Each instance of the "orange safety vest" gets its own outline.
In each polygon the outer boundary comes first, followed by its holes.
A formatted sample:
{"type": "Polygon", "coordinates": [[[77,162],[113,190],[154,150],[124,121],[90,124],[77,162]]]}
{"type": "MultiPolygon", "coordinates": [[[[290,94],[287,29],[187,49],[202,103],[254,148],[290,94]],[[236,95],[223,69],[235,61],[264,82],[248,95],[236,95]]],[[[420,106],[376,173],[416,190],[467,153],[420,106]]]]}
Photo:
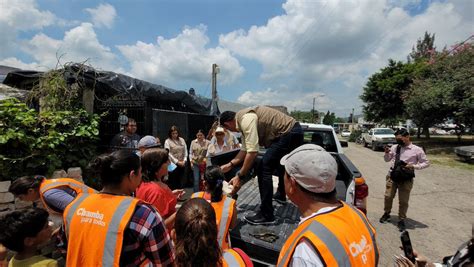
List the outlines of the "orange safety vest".
{"type": "Polygon", "coordinates": [[[62,187],[68,187],[75,191],[78,195],[81,193],[95,194],[97,191],[80,182],[70,178],[58,178],[54,179],[44,179],[41,183],[39,189],[40,194],[40,198],[42,202],[44,207],[51,213],[55,214],[59,214],[59,213],[51,209],[46,202],[43,196],[45,192],[51,189],[62,187]]]}
{"type": "Polygon", "coordinates": [[[63,216],[65,231],[68,243],[66,266],[119,266],[125,229],[129,223],[137,205],[141,201],[133,197],[104,194],[80,194],[65,210],[63,216]]]}
{"type": "Polygon", "coordinates": [[[291,261],[295,250],[300,241],[304,238],[313,244],[325,266],[377,266],[378,262],[378,250],[375,237],[376,233],[375,228],[369,223],[367,218],[359,211],[355,208],[343,202],[341,207],[337,208],[327,213],[318,214],[299,225],[285,243],[280,253],[277,266],[288,266],[291,261]]]}
{"type": "MultiPolygon", "coordinates": [[[[224,195],[223,196],[220,202],[212,202],[210,203],[214,209],[216,214],[216,222],[218,229],[218,243],[222,249],[226,249],[230,247],[228,239],[228,234],[233,215],[235,211],[235,200],[224,195]]],[[[210,199],[210,195],[205,192],[197,192],[192,195],[192,198],[196,198],[199,197],[208,200],[210,199]]]]}
{"type": "Polygon", "coordinates": [[[241,254],[240,254],[236,251],[233,249],[225,249],[227,250],[223,251],[222,258],[223,267],[237,267],[244,266],[242,267],[249,266],[254,266],[252,265],[247,265],[244,260],[241,254]]]}

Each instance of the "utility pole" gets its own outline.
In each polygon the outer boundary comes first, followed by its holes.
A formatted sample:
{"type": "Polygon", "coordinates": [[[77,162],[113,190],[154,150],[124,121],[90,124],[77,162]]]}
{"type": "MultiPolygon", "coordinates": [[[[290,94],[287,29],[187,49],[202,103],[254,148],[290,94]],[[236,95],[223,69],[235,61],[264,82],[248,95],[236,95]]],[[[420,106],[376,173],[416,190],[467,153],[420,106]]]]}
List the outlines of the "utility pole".
{"type": "Polygon", "coordinates": [[[317,122],[315,120],[315,101],[316,97],[313,97],[313,101],[312,116],[312,121],[313,123],[317,122]]]}
{"type": "Polygon", "coordinates": [[[214,115],[217,111],[217,91],[216,87],[217,81],[217,74],[218,74],[220,70],[218,65],[214,63],[212,66],[212,96],[211,115],[214,115]]]}

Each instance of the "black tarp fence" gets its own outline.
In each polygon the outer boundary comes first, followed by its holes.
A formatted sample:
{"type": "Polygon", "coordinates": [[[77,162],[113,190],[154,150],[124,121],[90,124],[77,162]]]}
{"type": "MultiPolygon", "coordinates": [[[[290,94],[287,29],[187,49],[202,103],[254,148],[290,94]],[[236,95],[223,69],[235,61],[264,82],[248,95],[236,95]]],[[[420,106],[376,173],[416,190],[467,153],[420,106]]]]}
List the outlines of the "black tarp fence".
{"type": "MultiPolygon", "coordinates": [[[[219,114],[219,110],[216,104],[213,106],[211,99],[189,94],[188,92],[175,90],[164,86],[151,83],[125,75],[108,71],[99,71],[89,66],[77,63],[64,66],[64,75],[68,84],[78,83],[81,87],[95,90],[96,100],[101,101],[108,101],[118,99],[131,101],[129,100],[147,101],[151,107],[195,113],[206,115],[215,115],[219,114]]],[[[13,71],[8,73],[3,83],[16,88],[29,90],[36,84],[38,84],[43,72],[29,71],[13,71]]]]}
{"type": "MultiPolygon", "coordinates": [[[[106,113],[101,122],[100,129],[101,141],[103,145],[108,145],[111,138],[120,131],[120,125],[118,121],[119,114],[123,114],[133,118],[137,121],[138,126],[137,133],[143,136],[149,134],[157,135],[161,138],[165,138],[170,125],[176,125],[184,130],[183,134],[189,143],[198,129],[208,130],[214,119],[220,113],[217,104],[210,99],[190,94],[185,91],[181,91],[148,82],[125,75],[108,71],[100,71],[83,64],[75,63],[65,65],[63,69],[64,77],[68,85],[78,84],[81,89],[94,89],[94,112],[100,114],[106,113]],[[154,119],[153,110],[168,111],[160,113],[159,119],[154,119]],[[180,117],[185,112],[186,126],[180,117]],[[159,120],[161,125],[155,125],[159,120]],[[159,132],[154,131],[159,128],[159,132]]],[[[30,90],[40,82],[43,72],[17,70],[8,73],[3,83],[12,87],[26,90],[30,90]]]]}

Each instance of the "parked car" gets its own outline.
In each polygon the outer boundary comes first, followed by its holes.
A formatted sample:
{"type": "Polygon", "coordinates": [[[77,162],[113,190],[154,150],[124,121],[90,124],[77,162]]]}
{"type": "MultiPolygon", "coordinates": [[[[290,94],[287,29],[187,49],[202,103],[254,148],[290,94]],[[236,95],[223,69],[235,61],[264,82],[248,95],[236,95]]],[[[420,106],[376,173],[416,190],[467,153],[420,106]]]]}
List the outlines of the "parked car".
{"type": "Polygon", "coordinates": [[[351,131],[347,130],[343,130],[341,133],[341,137],[349,137],[351,135],[351,131]]]}
{"type": "Polygon", "coordinates": [[[396,143],[394,132],[392,129],[388,128],[373,128],[366,133],[362,133],[363,143],[365,147],[370,146],[374,151],[380,148],[382,148],[386,145],[390,146],[396,143]]]}
{"type": "Polygon", "coordinates": [[[454,150],[457,155],[462,159],[466,161],[470,161],[474,159],[474,146],[462,146],[460,147],[455,147],[454,150]]]}

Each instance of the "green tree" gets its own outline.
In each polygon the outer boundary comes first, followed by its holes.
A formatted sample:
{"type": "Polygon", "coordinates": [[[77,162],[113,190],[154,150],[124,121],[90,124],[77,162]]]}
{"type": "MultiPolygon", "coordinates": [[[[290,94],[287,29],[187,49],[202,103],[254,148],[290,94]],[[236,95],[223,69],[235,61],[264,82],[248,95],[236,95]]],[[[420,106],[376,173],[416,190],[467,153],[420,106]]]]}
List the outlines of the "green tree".
{"type": "Polygon", "coordinates": [[[347,119],[345,118],[340,117],[336,117],[334,122],[337,123],[346,123],[347,121],[347,119]]]}
{"type": "Polygon", "coordinates": [[[319,113],[317,110],[313,111],[314,110],[308,111],[295,110],[290,112],[290,115],[298,121],[304,122],[313,123],[317,122],[319,117],[319,113]]]}
{"type": "Polygon", "coordinates": [[[417,40],[416,47],[414,46],[412,47],[412,51],[407,58],[409,63],[413,61],[417,62],[420,61],[429,61],[430,58],[436,54],[436,47],[434,47],[435,35],[434,33],[432,34],[427,33],[429,32],[425,32],[424,37],[417,40]]]}
{"type": "Polygon", "coordinates": [[[404,98],[410,87],[413,81],[414,75],[417,68],[417,64],[406,64],[390,59],[388,66],[387,66],[371,76],[363,89],[363,94],[359,97],[364,101],[363,110],[366,119],[378,123],[383,123],[389,125],[393,125],[400,120],[405,119],[406,117],[404,98]]]}
{"type": "Polygon", "coordinates": [[[426,65],[425,71],[420,73],[415,80],[410,91],[407,95],[406,103],[410,117],[414,120],[416,124],[423,126],[425,134],[429,137],[428,127],[450,118],[459,126],[457,132],[459,140],[464,126],[472,128],[474,117],[474,76],[472,75],[474,68],[474,47],[472,43],[468,44],[456,45],[449,54],[446,50],[432,58],[429,64],[426,65]]]}
{"type": "Polygon", "coordinates": [[[335,123],[336,119],[336,117],[334,113],[330,113],[330,111],[328,110],[323,119],[323,124],[328,125],[333,125],[335,123]]]}

